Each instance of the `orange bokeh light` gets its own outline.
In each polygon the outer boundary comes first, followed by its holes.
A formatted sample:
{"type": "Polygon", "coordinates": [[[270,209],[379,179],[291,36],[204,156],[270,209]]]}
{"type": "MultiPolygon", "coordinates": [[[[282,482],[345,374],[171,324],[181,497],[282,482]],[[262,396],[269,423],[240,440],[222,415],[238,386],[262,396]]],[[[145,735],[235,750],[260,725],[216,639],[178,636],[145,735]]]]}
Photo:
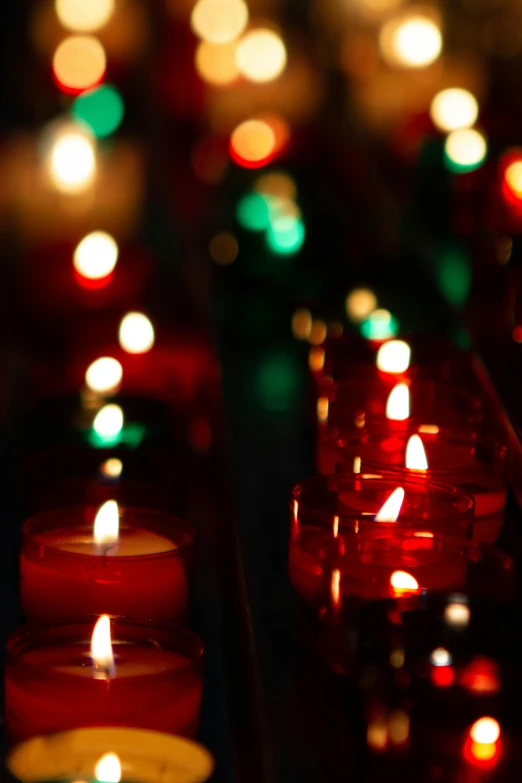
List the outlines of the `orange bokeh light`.
{"type": "Polygon", "coordinates": [[[245,168],[257,168],[267,164],[274,156],[276,149],[276,135],[273,129],[267,122],[256,119],[250,119],[238,125],[232,133],[230,139],[230,155],[237,164],[245,168]]]}
{"type": "Polygon", "coordinates": [[[95,86],[101,82],[104,76],[106,68],[106,55],[103,47],[99,40],[92,36],[84,35],[71,35],[64,39],[58,46],[53,56],[53,73],[58,86],[65,92],[71,94],[77,94],[95,86]]]}

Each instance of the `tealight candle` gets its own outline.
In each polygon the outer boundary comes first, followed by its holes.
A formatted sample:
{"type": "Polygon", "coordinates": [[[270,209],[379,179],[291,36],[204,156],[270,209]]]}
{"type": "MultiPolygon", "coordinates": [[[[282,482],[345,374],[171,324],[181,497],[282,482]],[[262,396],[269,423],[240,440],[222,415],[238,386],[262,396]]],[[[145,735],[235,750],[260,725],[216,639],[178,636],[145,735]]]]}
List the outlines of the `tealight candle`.
{"type": "Polygon", "coordinates": [[[202,643],[198,636],[174,626],[161,626],[116,618],[111,621],[104,614],[93,627],[94,621],[78,621],[55,626],[23,627],[9,638],[5,679],[5,724],[9,739],[14,743],[33,736],[88,726],[128,726],[191,736],[197,731],[202,685],[201,667],[202,643]]]}
{"type": "MultiPolygon", "coordinates": [[[[366,561],[364,542],[389,539],[388,561],[398,570],[404,569],[406,563],[424,562],[427,551],[431,551],[430,537],[434,532],[452,536],[471,535],[474,503],[471,496],[460,490],[426,481],[393,477],[389,475],[364,475],[356,476],[352,474],[310,478],[293,488],[291,506],[291,534],[289,552],[290,580],[303,599],[309,603],[317,603],[324,585],[326,558],[334,545],[352,552],[355,559],[360,556],[362,566],[366,561]],[[421,538],[404,541],[400,536],[404,530],[419,531],[421,538]]],[[[451,569],[443,556],[439,561],[437,554],[432,551],[433,571],[441,583],[451,576],[451,569]]]]}
{"type": "Polygon", "coordinates": [[[441,483],[455,485],[472,495],[475,501],[474,538],[492,544],[499,536],[502,528],[506,498],[506,487],[503,475],[507,452],[503,445],[483,438],[471,431],[452,431],[429,424],[421,425],[410,421],[392,433],[386,428],[379,426],[371,427],[352,437],[340,438],[338,466],[343,472],[354,470],[354,458],[358,460],[355,467],[365,472],[395,470],[403,476],[416,476],[441,483]],[[405,467],[408,444],[412,436],[419,436],[426,454],[427,465],[405,467]]]}
{"type": "Polygon", "coordinates": [[[25,522],[22,533],[23,539],[20,563],[22,607],[27,620],[49,622],[106,611],[115,614],[160,620],[179,619],[186,614],[189,595],[189,577],[193,554],[194,530],[189,523],[168,514],[140,509],[121,508],[111,499],[98,509],[86,508],[61,509],[42,513],[25,522]]]}
{"type": "Polygon", "coordinates": [[[406,419],[452,428],[469,426],[474,429],[480,426],[484,415],[482,400],[478,394],[473,394],[458,386],[414,378],[406,382],[394,380],[385,384],[371,375],[333,384],[319,396],[318,409],[317,469],[323,474],[332,473],[335,469],[338,438],[363,428],[377,424],[386,425],[390,428],[401,427],[406,419]]]}
{"type": "Polygon", "coordinates": [[[56,733],[50,736],[34,737],[19,744],[9,753],[6,762],[8,770],[22,783],[35,783],[40,780],[98,780],[111,781],[119,775],[107,776],[107,769],[101,769],[101,764],[109,754],[119,760],[122,780],[140,781],[140,783],[203,783],[211,774],[213,767],[212,757],[204,748],[191,740],[154,731],[121,727],[95,727],[56,733]]]}

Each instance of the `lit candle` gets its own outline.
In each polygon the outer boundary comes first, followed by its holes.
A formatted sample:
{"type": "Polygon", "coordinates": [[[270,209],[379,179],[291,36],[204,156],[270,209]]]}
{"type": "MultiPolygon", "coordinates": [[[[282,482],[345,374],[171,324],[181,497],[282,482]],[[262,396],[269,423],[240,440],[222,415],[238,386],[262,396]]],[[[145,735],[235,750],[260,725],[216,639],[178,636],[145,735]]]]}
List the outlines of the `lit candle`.
{"type": "Polygon", "coordinates": [[[96,780],[113,783],[120,770],[122,779],[150,783],[203,783],[211,774],[213,767],[212,757],[203,747],[188,739],[148,730],[120,727],[95,727],[56,733],[50,736],[34,737],[19,744],[9,753],[6,763],[9,770],[21,783],[34,783],[38,780],[96,780]]]}
{"type": "Polygon", "coordinates": [[[173,626],[161,626],[102,616],[93,628],[92,622],[82,621],[54,626],[25,627],[14,633],[9,640],[5,682],[5,723],[9,740],[16,742],[34,736],[87,726],[125,725],[183,735],[193,735],[197,729],[202,685],[201,668],[202,642],[194,634],[173,626]]]}
{"type": "Polygon", "coordinates": [[[352,469],[354,457],[360,458],[359,469],[365,472],[395,470],[408,475],[414,474],[439,483],[457,486],[472,495],[475,501],[475,511],[474,538],[492,544],[500,534],[503,522],[506,499],[506,489],[504,473],[507,450],[503,445],[483,438],[471,431],[451,431],[435,425],[421,425],[410,422],[401,429],[395,429],[393,433],[377,425],[355,436],[340,440],[339,467],[344,470],[352,469]],[[407,450],[413,436],[418,446],[420,440],[428,462],[417,466],[406,462],[407,450]]]}
{"type": "MultiPolygon", "coordinates": [[[[433,572],[440,571],[440,583],[445,581],[446,555],[439,555],[431,537],[433,533],[454,536],[470,536],[473,522],[473,500],[469,495],[457,489],[409,478],[399,481],[390,476],[352,474],[310,478],[296,486],[292,494],[292,514],[289,565],[291,582],[304,600],[313,604],[318,602],[324,590],[327,562],[333,551],[346,549],[368,578],[368,590],[373,590],[372,571],[367,566],[373,559],[372,547],[376,547],[376,564],[381,549],[387,549],[389,563],[393,566],[392,570],[409,570],[406,565],[424,562],[430,556],[434,564],[433,572]],[[406,532],[419,532],[419,537],[406,539],[400,537],[406,532]]],[[[383,589],[382,580],[378,589],[381,597],[390,596],[390,586],[387,582],[383,589]]]]}
{"type": "Polygon", "coordinates": [[[23,527],[23,539],[20,563],[22,608],[28,620],[50,622],[72,617],[99,614],[104,610],[112,614],[160,620],[178,619],[186,615],[189,596],[189,577],[193,554],[194,530],[189,523],[167,514],[139,509],[119,508],[115,500],[108,500],[97,512],[91,508],[62,509],[43,513],[28,520],[23,527]]]}

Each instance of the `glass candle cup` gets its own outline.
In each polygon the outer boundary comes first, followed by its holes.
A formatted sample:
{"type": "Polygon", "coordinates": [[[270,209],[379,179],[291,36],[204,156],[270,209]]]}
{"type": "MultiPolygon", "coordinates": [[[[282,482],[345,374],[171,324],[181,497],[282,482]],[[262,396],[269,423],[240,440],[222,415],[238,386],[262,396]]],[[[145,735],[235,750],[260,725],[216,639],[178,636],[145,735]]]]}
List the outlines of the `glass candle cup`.
{"type": "Polygon", "coordinates": [[[211,774],[213,767],[212,757],[204,747],[188,739],[159,732],[118,726],[87,728],[34,737],[19,744],[9,752],[6,762],[7,770],[21,783],[36,783],[41,780],[68,781],[98,781],[96,772],[99,761],[107,754],[116,755],[121,771],[121,780],[137,783],[203,783],[211,774]]]}
{"type": "Polygon", "coordinates": [[[507,449],[503,444],[483,437],[470,430],[452,430],[407,421],[402,428],[394,428],[393,433],[386,427],[376,425],[353,435],[339,439],[338,468],[342,473],[357,470],[365,472],[396,471],[399,479],[414,476],[421,479],[456,486],[472,495],[475,501],[475,519],[473,535],[478,540],[488,543],[496,541],[502,529],[507,494],[505,476],[507,449]],[[422,441],[428,464],[428,470],[410,470],[405,467],[406,451],[409,440],[412,435],[418,435],[422,441]]]}
{"type": "MultiPolygon", "coordinates": [[[[459,489],[427,481],[402,477],[398,478],[389,474],[369,475],[338,474],[330,476],[309,478],[293,488],[291,504],[291,530],[289,550],[289,572],[293,586],[306,602],[313,605],[320,603],[324,586],[325,562],[332,546],[357,549],[358,543],[374,536],[379,540],[393,539],[397,531],[421,531],[429,534],[434,532],[457,536],[472,535],[474,501],[471,496],[459,489]],[[389,497],[400,486],[404,491],[404,499],[396,522],[377,522],[375,517],[389,497]]],[[[397,563],[402,559],[397,555],[397,563]]]]}
{"type": "Polygon", "coordinates": [[[357,678],[362,696],[367,768],[370,780],[397,775],[406,782],[433,779],[433,770],[439,770],[439,779],[453,782],[478,780],[509,781],[522,760],[519,738],[522,725],[519,706],[522,695],[522,675],[520,667],[522,640],[520,611],[491,599],[467,599],[461,595],[424,597],[401,607],[395,602],[381,602],[364,607],[358,614],[353,627],[357,642],[357,678]]]}
{"type": "Polygon", "coordinates": [[[186,615],[189,601],[189,584],[193,558],[195,531],[191,524],[171,515],[149,510],[116,506],[120,530],[111,542],[96,543],[94,536],[94,520],[99,509],[88,507],[58,509],[40,514],[29,519],[23,524],[20,562],[22,610],[30,622],[53,622],[76,616],[106,613],[165,621],[179,619],[186,615]]]}
{"type": "Polygon", "coordinates": [[[318,432],[317,437],[317,469],[322,474],[334,473],[337,459],[337,442],[340,437],[350,435],[355,430],[378,424],[391,430],[404,427],[404,421],[386,420],[386,408],[389,394],[398,382],[405,382],[409,389],[410,409],[410,420],[448,428],[467,427],[479,431],[484,415],[483,404],[480,395],[471,393],[466,389],[445,383],[415,377],[410,380],[394,376],[383,379],[372,374],[366,377],[360,377],[333,384],[324,390],[317,403],[318,432]]]}
{"type": "Polygon", "coordinates": [[[117,618],[111,621],[111,640],[114,665],[112,671],[98,670],[91,657],[90,640],[96,617],[50,626],[26,626],[16,631],[8,640],[5,679],[5,720],[7,736],[13,743],[34,736],[88,726],[126,726],[191,736],[197,731],[202,686],[202,642],[195,634],[172,625],[160,625],[117,618]]]}

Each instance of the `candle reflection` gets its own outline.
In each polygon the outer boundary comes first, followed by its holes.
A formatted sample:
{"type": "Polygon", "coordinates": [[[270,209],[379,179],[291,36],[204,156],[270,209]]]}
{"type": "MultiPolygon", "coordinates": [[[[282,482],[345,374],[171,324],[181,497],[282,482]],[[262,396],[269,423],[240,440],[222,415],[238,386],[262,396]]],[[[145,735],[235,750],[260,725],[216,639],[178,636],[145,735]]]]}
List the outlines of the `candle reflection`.
{"type": "Polygon", "coordinates": [[[120,760],[117,754],[113,753],[105,753],[95,765],[95,775],[98,781],[103,781],[103,783],[119,783],[122,775],[122,770],[120,760]]]}

